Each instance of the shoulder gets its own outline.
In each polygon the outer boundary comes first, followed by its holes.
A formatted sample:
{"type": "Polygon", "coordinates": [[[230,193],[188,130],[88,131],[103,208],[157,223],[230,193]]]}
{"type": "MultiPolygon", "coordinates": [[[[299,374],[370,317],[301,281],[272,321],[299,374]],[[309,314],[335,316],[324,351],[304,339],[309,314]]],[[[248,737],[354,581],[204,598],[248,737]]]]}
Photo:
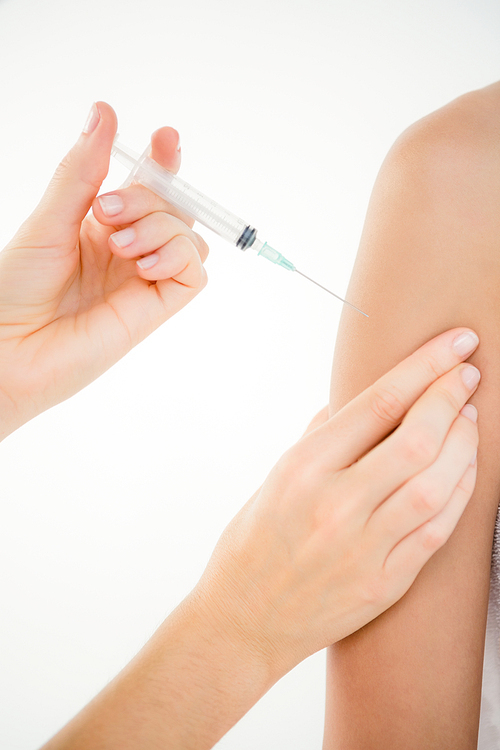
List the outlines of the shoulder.
{"type": "Polygon", "coordinates": [[[413,124],[400,135],[387,155],[377,180],[377,191],[383,198],[391,194],[399,206],[433,215],[438,209],[441,222],[447,217],[452,221],[458,220],[462,226],[468,224],[476,230],[481,224],[484,230],[491,229],[497,237],[500,230],[500,212],[498,208],[500,197],[500,82],[461,96],[413,124]]]}
{"type": "Polygon", "coordinates": [[[487,181],[500,187],[500,81],[482,89],[466,93],[418,121],[405,130],[397,140],[388,155],[392,162],[408,169],[424,170],[424,177],[452,183],[480,180],[487,181]]]}

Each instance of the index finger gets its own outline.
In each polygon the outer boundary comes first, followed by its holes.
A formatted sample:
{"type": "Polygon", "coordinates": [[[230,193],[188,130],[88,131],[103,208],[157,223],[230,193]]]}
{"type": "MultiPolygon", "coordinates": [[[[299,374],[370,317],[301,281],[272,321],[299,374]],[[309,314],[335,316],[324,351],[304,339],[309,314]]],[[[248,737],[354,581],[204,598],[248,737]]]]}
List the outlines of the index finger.
{"type": "Polygon", "coordinates": [[[335,460],[343,467],[351,464],[376,445],[399,425],[407,412],[433,382],[470,356],[479,344],[479,338],[472,330],[464,328],[455,328],[440,334],[422,346],[353,399],[316,431],[314,439],[332,439],[332,430],[335,438],[335,460]]]}
{"type": "MultiPolygon", "coordinates": [[[[165,168],[176,175],[179,170],[181,162],[181,156],[180,139],[178,131],[171,127],[166,126],[157,130],[152,134],[149,155],[156,163],[165,168]]],[[[154,196],[162,207],[155,209],[165,211],[179,218],[192,229],[194,224],[194,220],[183,212],[153,193],[154,196]]]]}
{"type": "MultiPolygon", "coordinates": [[[[95,199],[93,203],[93,212],[96,218],[100,223],[119,227],[129,224],[146,215],[162,211],[179,218],[192,229],[194,220],[149,189],[138,182],[130,180],[130,175],[120,188],[105,194],[120,197],[123,203],[121,209],[113,209],[111,213],[104,214],[99,199],[95,199]]],[[[145,151],[155,162],[175,175],[179,171],[181,160],[179,133],[173,127],[162,127],[153,133],[150,143],[145,151]]],[[[104,198],[103,194],[99,198],[104,198]]]]}

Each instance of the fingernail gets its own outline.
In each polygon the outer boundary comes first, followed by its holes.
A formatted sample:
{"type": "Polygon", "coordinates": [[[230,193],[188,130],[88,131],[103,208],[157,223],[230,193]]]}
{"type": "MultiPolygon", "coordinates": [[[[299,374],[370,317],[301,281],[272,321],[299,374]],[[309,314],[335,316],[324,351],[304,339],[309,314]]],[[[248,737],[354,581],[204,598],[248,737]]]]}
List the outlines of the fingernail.
{"type": "Polygon", "coordinates": [[[180,140],[180,136],[179,138],[177,148],[176,150],[179,151],[181,150],[180,140]]]}
{"type": "Polygon", "coordinates": [[[90,111],[86,121],[82,132],[86,134],[90,134],[94,131],[98,124],[100,119],[100,114],[98,109],[96,103],[94,103],[90,111]]]}
{"type": "Polygon", "coordinates": [[[111,195],[101,196],[98,199],[100,205],[103,212],[106,216],[113,216],[121,212],[124,208],[124,203],[121,197],[115,194],[111,195]]]}
{"type": "Polygon", "coordinates": [[[473,352],[477,348],[479,341],[478,337],[473,331],[469,331],[459,335],[459,336],[455,338],[452,344],[454,350],[461,358],[473,352]]]}
{"type": "Polygon", "coordinates": [[[464,383],[469,389],[473,389],[479,381],[481,376],[479,371],[475,366],[469,365],[462,369],[460,373],[464,383]]]}
{"type": "Polygon", "coordinates": [[[119,231],[111,235],[111,237],[116,245],[121,248],[125,247],[131,244],[134,240],[136,235],[135,230],[131,227],[127,228],[119,231]]]}
{"type": "Polygon", "coordinates": [[[144,270],[148,269],[152,267],[157,263],[159,259],[159,255],[155,254],[151,254],[142,258],[136,262],[139,267],[144,270]]]}
{"type": "Polygon", "coordinates": [[[474,466],[475,462],[476,464],[477,454],[477,450],[473,458],[470,463],[471,466],[474,466]]]}
{"type": "Polygon", "coordinates": [[[475,406],[471,404],[467,404],[461,409],[460,414],[466,417],[475,423],[477,422],[478,412],[475,406]]]}

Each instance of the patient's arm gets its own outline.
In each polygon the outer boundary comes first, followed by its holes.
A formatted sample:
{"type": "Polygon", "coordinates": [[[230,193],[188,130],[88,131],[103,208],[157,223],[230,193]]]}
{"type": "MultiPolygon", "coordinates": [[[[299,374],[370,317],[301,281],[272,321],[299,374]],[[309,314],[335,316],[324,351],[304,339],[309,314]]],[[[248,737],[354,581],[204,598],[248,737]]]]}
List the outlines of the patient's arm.
{"type": "Polygon", "coordinates": [[[466,95],[414,125],[399,138],[384,163],[373,192],[347,299],[370,315],[368,319],[344,306],[334,357],[331,392],[331,414],[431,337],[454,326],[469,326],[479,334],[480,346],[470,360],[483,373],[479,389],[470,401],[478,407],[479,442],[477,487],[451,539],[427,563],[406,595],[399,602],[367,626],[329,649],[324,750],[470,750],[477,745],[483,655],[493,529],[500,493],[500,83],[466,95]]]}

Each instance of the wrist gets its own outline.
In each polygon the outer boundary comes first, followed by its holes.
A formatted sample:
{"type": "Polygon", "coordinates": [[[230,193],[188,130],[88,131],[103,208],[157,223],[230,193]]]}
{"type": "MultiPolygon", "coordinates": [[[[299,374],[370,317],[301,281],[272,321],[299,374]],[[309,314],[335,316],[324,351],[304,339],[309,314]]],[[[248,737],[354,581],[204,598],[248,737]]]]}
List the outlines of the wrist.
{"type": "Polygon", "coordinates": [[[147,747],[161,747],[165,750],[209,750],[271,687],[268,670],[260,659],[235,636],[229,628],[222,627],[219,616],[213,616],[209,602],[203,603],[197,594],[193,593],[167,618],[137,655],[108,686],[45,746],[42,750],[85,750],[90,747],[105,747],[109,750],[142,750],[147,747]]]}
{"type": "MultiPolygon", "coordinates": [[[[125,699],[133,697],[130,705],[141,706],[139,710],[142,721],[167,750],[209,750],[271,687],[268,670],[258,657],[230,629],[223,626],[215,603],[203,600],[195,591],[190,594],[163,623],[133,662],[124,670],[122,683],[118,690],[118,702],[125,708],[125,699]],[[154,697],[148,694],[152,684],[155,691],[154,697]]],[[[149,734],[145,737],[139,729],[138,742],[130,745],[134,750],[148,746],[149,734]]]]}
{"type": "Polygon", "coordinates": [[[276,681],[268,664],[262,656],[237,628],[233,628],[227,611],[221,612],[219,604],[201,596],[194,590],[157,631],[157,648],[164,648],[171,653],[176,652],[177,666],[174,673],[182,670],[185,675],[185,691],[178,686],[178,706],[190,721],[184,721],[172,746],[200,750],[211,747],[254,706],[276,681]]]}

